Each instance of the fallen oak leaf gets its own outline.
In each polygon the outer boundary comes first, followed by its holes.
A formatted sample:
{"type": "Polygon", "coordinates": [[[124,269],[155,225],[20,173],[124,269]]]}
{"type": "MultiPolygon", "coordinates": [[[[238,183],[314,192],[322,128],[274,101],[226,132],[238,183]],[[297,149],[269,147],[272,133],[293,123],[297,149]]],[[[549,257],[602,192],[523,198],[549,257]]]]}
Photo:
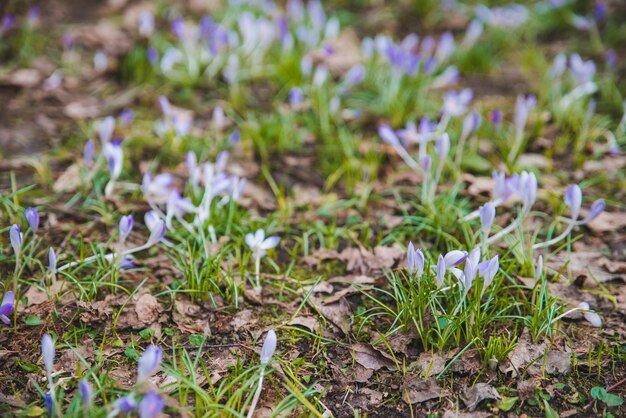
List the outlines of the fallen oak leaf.
{"type": "Polygon", "coordinates": [[[500,400],[501,398],[497,390],[492,386],[486,383],[478,383],[471,387],[465,387],[461,392],[460,397],[470,412],[473,412],[482,401],[487,400],[500,400]]]}
{"type": "Polygon", "coordinates": [[[402,388],[402,398],[406,403],[411,404],[421,403],[433,399],[439,398],[443,396],[443,391],[442,389],[434,378],[430,378],[425,380],[415,375],[407,374],[404,379],[404,382],[402,388]]]}
{"type": "Polygon", "coordinates": [[[365,367],[372,370],[378,370],[384,367],[390,370],[396,370],[395,364],[390,360],[383,356],[370,345],[363,343],[357,343],[352,345],[353,355],[355,361],[365,367]]]}

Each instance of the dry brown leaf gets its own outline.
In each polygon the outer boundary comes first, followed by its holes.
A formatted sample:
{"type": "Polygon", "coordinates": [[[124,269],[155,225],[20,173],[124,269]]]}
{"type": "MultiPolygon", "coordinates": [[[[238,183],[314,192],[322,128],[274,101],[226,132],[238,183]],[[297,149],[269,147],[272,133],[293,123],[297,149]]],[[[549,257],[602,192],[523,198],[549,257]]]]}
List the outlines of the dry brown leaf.
{"type": "Polygon", "coordinates": [[[312,59],[317,63],[324,63],[333,74],[342,74],[361,61],[360,50],[360,42],[356,32],[352,29],[345,29],[339,34],[338,38],[327,43],[333,52],[329,55],[324,48],[311,52],[312,59]]]}
{"type": "Polygon", "coordinates": [[[572,277],[577,280],[581,281],[588,286],[593,286],[596,280],[602,283],[617,279],[626,280],[626,275],[623,271],[624,266],[618,263],[612,264],[603,254],[598,252],[589,251],[587,252],[562,252],[550,258],[545,265],[550,269],[556,272],[561,271],[567,263],[567,268],[563,270],[565,274],[571,272],[572,277]]]}
{"type": "Polygon", "coordinates": [[[341,298],[338,302],[327,304],[321,300],[311,295],[308,300],[311,305],[321,313],[324,317],[345,334],[348,333],[352,324],[352,311],[348,303],[345,298],[341,298]]]}
{"type": "Polygon", "coordinates": [[[419,355],[417,363],[422,372],[423,376],[427,377],[439,374],[445,369],[446,359],[440,355],[436,353],[428,353],[424,352],[419,355]]]}
{"type": "Polygon", "coordinates": [[[356,362],[369,369],[378,370],[384,367],[390,370],[395,370],[396,368],[393,362],[383,356],[368,344],[362,343],[357,343],[352,345],[353,355],[356,362]]]}
{"type": "Polygon", "coordinates": [[[53,186],[53,190],[58,193],[68,192],[72,192],[79,188],[81,185],[82,180],[80,174],[80,166],[78,163],[74,163],[67,168],[59,177],[56,181],[53,186]]]}
{"type": "Polygon", "coordinates": [[[402,387],[402,397],[405,402],[412,404],[421,403],[431,399],[439,398],[443,395],[443,391],[434,378],[431,378],[426,381],[419,376],[407,374],[404,379],[404,383],[402,387]]]}
{"type": "Polygon", "coordinates": [[[237,313],[233,318],[231,322],[234,331],[236,332],[243,328],[255,325],[259,321],[253,316],[253,311],[249,309],[245,309],[237,313]]]}
{"type": "Polygon", "coordinates": [[[545,341],[539,344],[535,344],[531,341],[531,337],[528,328],[526,328],[519,339],[518,344],[511,352],[508,357],[508,362],[506,361],[501,362],[500,367],[500,371],[504,373],[512,372],[514,377],[521,373],[525,368],[531,364],[536,364],[538,361],[541,365],[543,355],[544,355],[548,347],[548,343],[545,341]]]}
{"type": "Polygon", "coordinates": [[[588,228],[597,233],[612,232],[617,232],[622,229],[626,227],[626,212],[607,212],[605,211],[593,220],[587,224],[588,228]]]}
{"type": "Polygon", "coordinates": [[[482,401],[487,400],[499,400],[501,398],[497,390],[492,386],[486,383],[478,383],[471,387],[465,387],[461,392],[460,397],[470,412],[473,412],[482,401]]]}
{"type": "Polygon", "coordinates": [[[39,71],[35,69],[29,68],[30,69],[23,68],[25,69],[19,69],[10,74],[7,78],[3,77],[0,79],[0,83],[8,83],[8,84],[25,88],[31,88],[37,86],[41,81],[42,77],[39,71]]]}
{"type": "Polygon", "coordinates": [[[275,210],[277,206],[276,200],[273,194],[272,194],[267,190],[257,185],[250,181],[247,181],[244,192],[240,202],[241,205],[246,208],[258,207],[264,210],[275,210]]]}
{"type": "Polygon", "coordinates": [[[312,332],[316,332],[319,327],[319,323],[316,317],[310,316],[299,316],[292,319],[288,324],[294,326],[300,326],[305,328],[312,332]]]}
{"type": "Polygon", "coordinates": [[[547,354],[545,360],[545,372],[549,374],[564,374],[568,372],[570,368],[571,364],[571,353],[564,352],[560,351],[552,351],[547,354]]]}
{"type": "Polygon", "coordinates": [[[158,318],[163,309],[155,297],[150,294],[146,293],[139,297],[135,304],[135,312],[139,320],[145,324],[151,324],[155,322],[158,318]]]}

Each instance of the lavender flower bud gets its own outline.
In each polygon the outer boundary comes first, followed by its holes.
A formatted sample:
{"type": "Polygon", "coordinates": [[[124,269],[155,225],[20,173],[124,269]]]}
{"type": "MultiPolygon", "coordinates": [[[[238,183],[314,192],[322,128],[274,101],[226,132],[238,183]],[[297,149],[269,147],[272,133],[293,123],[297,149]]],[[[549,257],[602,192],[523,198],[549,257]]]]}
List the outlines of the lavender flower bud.
{"type": "Polygon", "coordinates": [[[455,267],[461,264],[468,257],[468,253],[464,251],[457,250],[453,250],[449,252],[444,256],[445,268],[448,269],[455,267]]]}
{"type": "Polygon", "coordinates": [[[567,57],[564,53],[559,53],[555,58],[553,63],[549,70],[549,76],[551,79],[555,79],[561,76],[564,72],[566,68],[567,64],[567,57]]]}
{"type": "Polygon", "coordinates": [[[100,121],[97,127],[97,131],[100,139],[103,145],[109,142],[112,138],[115,127],[115,119],[111,116],[109,116],[104,119],[100,121]]]}
{"type": "Polygon", "coordinates": [[[39,227],[40,219],[39,214],[36,208],[30,207],[25,210],[25,216],[33,233],[37,233],[39,227]]]}
{"type": "Polygon", "coordinates": [[[273,355],[276,349],[277,343],[277,337],[274,329],[270,329],[267,335],[263,344],[260,357],[260,361],[261,365],[265,366],[270,362],[273,355]]]}
{"type": "Polygon", "coordinates": [[[9,325],[11,322],[10,316],[13,314],[15,307],[15,296],[13,291],[7,291],[4,296],[0,305],[0,320],[6,324],[9,325]]]}
{"type": "Polygon", "coordinates": [[[125,127],[129,126],[133,121],[134,117],[134,111],[130,109],[126,109],[120,113],[118,117],[122,126],[125,127]]]}
{"type": "MultiPolygon", "coordinates": [[[[147,246],[151,246],[155,245],[163,239],[165,235],[166,231],[166,223],[161,219],[159,219],[153,223],[151,230],[150,228],[151,233],[148,240],[145,245],[147,246]]],[[[147,220],[146,218],[146,222],[148,222],[147,220]]]]}
{"type": "Polygon", "coordinates": [[[494,108],[491,114],[491,120],[493,124],[495,127],[499,127],[501,123],[502,119],[502,111],[498,108],[495,109],[494,108]]]}
{"type": "Polygon", "coordinates": [[[478,265],[478,269],[481,276],[484,280],[484,288],[487,288],[492,282],[499,269],[499,256],[497,255],[489,260],[484,261],[478,265]]]}
{"type": "Polygon", "coordinates": [[[465,116],[463,123],[462,132],[462,137],[467,138],[471,137],[478,129],[481,123],[481,115],[477,112],[471,112],[465,116]]]}
{"type": "Polygon", "coordinates": [[[444,160],[447,156],[449,154],[450,148],[450,143],[449,134],[445,133],[436,141],[435,146],[436,151],[440,160],[444,160]]]}
{"type": "Polygon", "coordinates": [[[121,146],[121,142],[113,141],[105,144],[103,148],[103,152],[108,162],[111,178],[113,180],[117,180],[121,174],[123,163],[123,151],[121,146]]]}
{"type": "Polygon", "coordinates": [[[154,48],[153,47],[149,47],[146,51],[146,57],[148,61],[151,65],[155,65],[158,63],[159,55],[158,51],[154,48]]]}
{"type": "Polygon", "coordinates": [[[379,136],[383,139],[383,141],[390,145],[395,146],[400,145],[400,141],[396,134],[390,126],[386,124],[383,124],[379,127],[378,132],[379,136]]]}
{"type": "Polygon", "coordinates": [[[14,223],[10,228],[10,239],[11,245],[15,254],[18,259],[21,252],[22,244],[22,235],[20,225],[14,223]]]}
{"type": "Polygon", "coordinates": [[[599,315],[595,312],[590,310],[590,305],[586,302],[582,302],[578,305],[577,309],[583,311],[583,315],[586,320],[592,324],[593,326],[598,328],[602,326],[602,320],[599,315]]]}
{"type": "Polygon", "coordinates": [[[83,407],[89,407],[93,400],[93,389],[92,385],[88,381],[88,380],[84,378],[79,381],[78,388],[82,399],[83,407]]]}
{"type": "Polygon", "coordinates": [[[536,278],[538,278],[542,276],[543,272],[543,257],[544,256],[540,255],[537,260],[537,262],[535,268],[535,274],[536,278]]]}
{"type": "Polygon", "coordinates": [[[105,51],[101,50],[100,50],[95,53],[94,58],[94,68],[97,72],[101,73],[105,71],[108,67],[108,56],[105,51]]]}
{"type": "Polygon", "coordinates": [[[165,406],[165,402],[161,396],[155,391],[151,389],[144,397],[140,404],[138,409],[138,413],[140,418],[155,418],[161,413],[165,406]]]}
{"type": "Polygon", "coordinates": [[[303,101],[303,93],[302,89],[298,87],[293,87],[289,92],[289,99],[290,105],[294,108],[299,108],[301,105],[303,101]]]}
{"type": "Polygon", "coordinates": [[[576,184],[571,184],[566,190],[564,196],[564,200],[570,209],[571,215],[572,220],[576,220],[580,212],[582,201],[582,193],[580,187],[576,184]]]}
{"type": "Polygon", "coordinates": [[[132,412],[137,409],[137,404],[132,394],[119,398],[114,404],[114,409],[122,413],[127,414],[132,412]]]}
{"type": "Polygon", "coordinates": [[[440,254],[439,256],[436,269],[436,278],[437,284],[440,288],[442,286],[444,282],[446,269],[446,265],[444,257],[440,254]]]}
{"type": "Polygon", "coordinates": [[[141,36],[148,37],[153,33],[154,29],[154,16],[149,10],[144,10],[139,16],[139,27],[138,31],[141,36]]]}
{"type": "Polygon", "coordinates": [[[83,158],[87,166],[91,165],[93,161],[95,153],[95,142],[91,139],[89,139],[86,143],[84,147],[83,156],[83,158]]]}
{"type": "Polygon", "coordinates": [[[593,203],[585,220],[586,222],[590,222],[591,221],[597,217],[605,210],[606,206],[604,199],[598,199],[593,203]]]}
{"type": "Polygon", "coordinates": [[[49,261],[49,269],[52,274],[55,274],[57,270],[57,262],[56,255],[54,250],[51,246],[49,249],[48,255],[49,261]]]}
{"type": "Polygon", "coordinates": [[[120,221],[119,226],[119,239],[120,243],[124,243],[132,230],[134,222],[132,214],[127,216],[123,216],[120,221]]]}
{"type": "Polygon", "coordinates": [[[50,335],[46,333],[43,335],[41,343],[42,354],[45,367],[48,375],[51,375],[53,370],[53,366],[55,351],[54,343],[50,335]]]}
{"type": "Polygon", "coordinates": [[[139,384],[145,381],[155,373],[157,372],[160,366],[162,359],[162,353],[160,348],[156,346],[151,344],[146,349],[144,353],[139,360],[138,365],[138,374],[137,383],[139,384]]]}
{"type": "Polygon", "coordinates": [[[496,210],[495,205],[491,202],[487,202],[485,205],[480,207],[479,210],[481,225],[483,233],[488,236],[495,218],[496,210]]]}

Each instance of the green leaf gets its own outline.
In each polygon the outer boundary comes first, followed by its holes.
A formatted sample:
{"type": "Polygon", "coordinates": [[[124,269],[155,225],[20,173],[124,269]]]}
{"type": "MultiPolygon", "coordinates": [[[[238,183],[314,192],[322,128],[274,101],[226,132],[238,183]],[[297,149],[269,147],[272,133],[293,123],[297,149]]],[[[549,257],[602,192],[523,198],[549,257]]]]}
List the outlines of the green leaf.
{"type": "Polygon", "coordinates": [[[603,400],[605,396],[607,393],[605,389],[601,387],[596,386],[591,389],[591,395],[594,399],[599,400],[603,400]]]}
{"type": "Polygon", "coordinates": [[[140,331],[139,334],[142,338],[147,340],[152,338],[154,336],[155,332],[155,330],[153,329],[144,329],[140,331]]]}
{"type": "Polygon", "coordinates": [[[38,417],[44,414],[45,410],[42,408],[38,406],[34,405],[28,405],[21,413],[22,416],[33,417],[38,417]]]}
{"type": "Polygon", "coordinates": [[[136,349],[128,347],[124,352],[125,355],[129,358],[135,360],[135,361],[139,359],[140,356],[138,351],[136,349]]]}
{"type": "Polygon", "coordinates": [[[190,344],[195,345],[193,346],[198,346],[202,345],[205,339],[205,336],[200,334],[189,335],[189,340],[190,344]]]}
{"type": "Polygon", "coordinates": [[[607,406],[611,407],[615,406],[619,406],[623,404],[624,400],[619,396],[613,394],[607,393],[604,398],[603,400],[607,406]]]}
{"type": "Polygon", "coordinates": [[[520,397],[509,397],[503,396],[501,401],[497,404],[497,408],[501,410],[502,411],[507,412],[511,410],[519,398],[520,397]]]}
{"type": "Polygon", "coordinates": [[[43,324],[43,321],[38,317],[34,315],[30,315],[32,316],[28,316],[25,320],[25,324],[29,326],[37,326],[43,324]]]}
{"type": "Polygon", "coordinates": [[[558,412],[557,412],[553,409],[550,406],[546,400],[543,401],[544,404],[544,408],[545,418],[559,418],[558,412]]]}

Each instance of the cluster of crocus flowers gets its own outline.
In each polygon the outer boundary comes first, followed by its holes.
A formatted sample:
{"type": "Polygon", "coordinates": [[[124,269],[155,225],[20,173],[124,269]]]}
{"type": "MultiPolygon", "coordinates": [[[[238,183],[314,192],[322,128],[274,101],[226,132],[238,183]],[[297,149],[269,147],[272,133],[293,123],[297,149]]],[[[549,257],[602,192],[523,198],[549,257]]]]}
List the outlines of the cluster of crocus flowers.
{"type": "MultiPolygon", "coordinates": [[[[453,250],[439,255],[435,269],[436,282],[438,287],[442,288],[445,282],[446,273],[449,272],[453,274],[461,288],[466,294],[469,290],[477,276],[483,277],[484,283],[484,290],[490,285],[499,269],[499,260],[498,256],[480,262],[481,254],[480,248],[477,247],[469,253],[459,250],[453,250]],[[464,269],[458,267],[465,262],[464,269]]],[[[421,249],[416,249],[411,241],[407,248],[406,269],[419,280],[424,273],[425,263],[425,258],[421,249]]]]}
{"type": "Polygon", "coordinates": [[[144,175],[141,187],[145,198],[152,209],[150,213],[150,218],[163,219],[168,228],[173,227],[173,220],[176,220],[191,233],[196,233],[198,229],[202,230],[210,220],[215,200],[219,199],[218,208],[231,201],[237,201],[242,195],[246,184],[246,180],[226,173],[228,153],[224,151],[219,155],[214,163],[210,162],[199,164],[195,153],[191,152],[185,157],[189,174],[188,182],[190,191],[190,197],[183,196],[173,184],[173,176],[167,173],[158,174],[154,177],[150,172],[144,175]],[[184,217],[189,214],[194,216],[190,223],[184,217]],[[195,205],[192,201],[200,200],[200,204],[195,205]]]}
{"type": "Polygon", "coordinates": [[[255,291],[259,294],[261,290],[260,277],[260,261],[265,255],[267,251],[277,246],[280,241],[279,236],[271,236],[267,237],[264,229],[258,229],[255,233],[250,233],[246,234],[245,239],[246,244],[252,252],[255,262],[255,278],[256,276],[255,291]]]}
{"type": "MultiPolygon", "coordinates": [[[[150,231],[150,235],[145,243],[136,247],[124,248],[124,243],[134,224],[132,215],[122,217],[119,227],[119,231],[120,235],[117,250],[104,256],[105,260],[111,263],[115,263],[119,268],[130,268],[132,265],[132,255],[145,250],[159,243],[165,236],[167,229],[164,221],[158,218],[151,217],[148,213],[145,219],[146,225],[150,231]]],[[[54,275],[62,271],[82,264],[86,264],[95,261],[100,255],[94,255],[83,260],[74,261],[56,268],[56,256],[50,259],[50,272],[54,275]]],[[[51,248],[52,254],[54,253],[51,248]]]]}

